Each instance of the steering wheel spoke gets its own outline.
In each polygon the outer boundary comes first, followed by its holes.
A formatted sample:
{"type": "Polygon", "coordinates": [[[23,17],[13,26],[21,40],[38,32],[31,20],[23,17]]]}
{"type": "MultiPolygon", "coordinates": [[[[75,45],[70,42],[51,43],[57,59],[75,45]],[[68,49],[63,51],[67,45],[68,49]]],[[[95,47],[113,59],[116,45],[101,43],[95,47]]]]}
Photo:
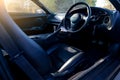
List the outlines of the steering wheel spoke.
{"type": "Polygon", "coordinates": [[[82,15],[82,20],[83,20],[87,21],[88,17],[89,16],[82,15]]]}

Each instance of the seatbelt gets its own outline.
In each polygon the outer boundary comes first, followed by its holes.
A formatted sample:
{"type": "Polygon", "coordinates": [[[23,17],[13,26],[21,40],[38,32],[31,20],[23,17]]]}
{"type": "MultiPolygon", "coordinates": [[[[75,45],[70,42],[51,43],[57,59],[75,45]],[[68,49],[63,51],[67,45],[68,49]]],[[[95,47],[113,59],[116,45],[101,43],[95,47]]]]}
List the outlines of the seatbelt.
{"type": "Polygon", "coordinates": [[[3,55],[3,53],[1,49],[0,50],[0,74],[1,78],[0,79],[2,78],[2,80],[14,80],[13,76],[11,74],[10,70],[6,61],[3,55]]]}
{"type": "Polygon", "coordinates": [[[14,43],[12,39],[3,27],[1,23],[0,24],[0,43],[1,45],[4,49],[9,55],[12,61],[13,62],[17,64],[26,74],[31,80],[43,80],[43,79],[40,75],[35,69],[28,61],[24,56],[23,54],[24,52],[19,50],[19,49],[15,43],[14,43]]]}

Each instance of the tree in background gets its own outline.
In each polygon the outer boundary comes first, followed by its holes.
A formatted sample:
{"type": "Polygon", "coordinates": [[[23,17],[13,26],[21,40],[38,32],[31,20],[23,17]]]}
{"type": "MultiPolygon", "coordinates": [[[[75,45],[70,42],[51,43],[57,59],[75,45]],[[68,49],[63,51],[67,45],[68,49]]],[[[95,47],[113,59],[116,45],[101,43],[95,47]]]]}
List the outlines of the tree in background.
{"type": "MultiPolygon", "coordinates": [[[[64,12],[63,13],[67,11],[72,5],[78,2],[87,2],[89,5],[94,6],[96,1],[97,0],[40,0],[40,2],[41,2],[49,9],[54,12],[62,12],[60,13],[64,12]]],[[[28,12],[27,13],[31,12],[35,13],[38,8],[39,10],[39,7],[30,0],[5,0],[7,5],[6,4],[7,10],[17,12],[26,12],[24,13],[28,12]],[[14,5],[15,4],[17,5],[14,5]]]]}
{"type": "Polygon", "coordinates": [[[56,7],[56,12],[66,12],[66,9],[67,11],[70,7],[71,6],[76,3],[79,2],[87,2],[89,5],[94,6],[96,1],[97,0],[57,0],[55,1],[56,7]]]}
{"type": "Polygon", "coordinates": [[[40,0],[40,2],[41,2],[49,9],[53,9],[51,10],[55,12],[57,10],[56,5],[56,0],[40,0]]]}
{"type": "Polygon", "coordinates": [[[95,6],[95,4],[97,0],[86,0],[87,4],[88,2],[90,6],[95,6]]]}
{"type": "Polygon", "coordinates": [[[69,6],[73,4],[73,1],[71,0],[56,0],[56,8],[57,8],[56,12],[67,12],[65,11],[69,9],[67,8],[71,7],[69,6]]]}

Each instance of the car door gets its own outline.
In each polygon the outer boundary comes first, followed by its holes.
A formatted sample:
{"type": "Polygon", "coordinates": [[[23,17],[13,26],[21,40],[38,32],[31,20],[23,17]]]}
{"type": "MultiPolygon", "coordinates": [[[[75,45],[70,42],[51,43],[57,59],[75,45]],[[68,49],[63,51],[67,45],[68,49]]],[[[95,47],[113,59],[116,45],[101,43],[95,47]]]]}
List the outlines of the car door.
{"type": "Polygon", "coordinates": [[[10,15],[13,19],[20,27],[26,34],[31,35],[39,34],[48,33],[53,31],[53,25],[49,24],[48,16],[52,15],[51,14],[47,14],[42,8],[38,7],[35,3],[30,0],[6,0],[6,2],[5,2],[7,10],[10,15]]]}

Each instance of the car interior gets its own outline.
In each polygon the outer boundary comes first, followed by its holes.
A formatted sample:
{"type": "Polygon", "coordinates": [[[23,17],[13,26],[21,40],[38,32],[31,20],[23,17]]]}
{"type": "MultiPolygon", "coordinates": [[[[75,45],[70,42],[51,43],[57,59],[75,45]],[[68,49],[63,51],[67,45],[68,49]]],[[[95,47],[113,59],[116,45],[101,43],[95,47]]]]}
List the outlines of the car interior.
{"type": "MultiPolygon", "coordinates": [[[[60,20],[55,17],[56,15],[51,13],[45,9],[43,5],[37,0],[31,0],[43,7],[46,12],[45,14],[21,14],[7,13],[6,8],[5,10],[4,0],[0,0],[1,5],[0,6],[0,49],[0,80],[118,80],[114,77],[119,73],[120,68],[119,63],[120,65],[120,58],[119,54],[120,50],[120,36],[119,38],[120,28],[119,24],[120,22],[120,17],[119,6],[115,6],[117,10],[111,10],[103,8],[95,7],[90,7],[88,3],[83,2],[79,2],[71,6],[65,14],[64,19],[60,20]],[[85,6],[83,7],[74,8],[78,6],[85,6]]],[[[113,5],[118,4],[114,0],[110,0],[113,5]]]]}

